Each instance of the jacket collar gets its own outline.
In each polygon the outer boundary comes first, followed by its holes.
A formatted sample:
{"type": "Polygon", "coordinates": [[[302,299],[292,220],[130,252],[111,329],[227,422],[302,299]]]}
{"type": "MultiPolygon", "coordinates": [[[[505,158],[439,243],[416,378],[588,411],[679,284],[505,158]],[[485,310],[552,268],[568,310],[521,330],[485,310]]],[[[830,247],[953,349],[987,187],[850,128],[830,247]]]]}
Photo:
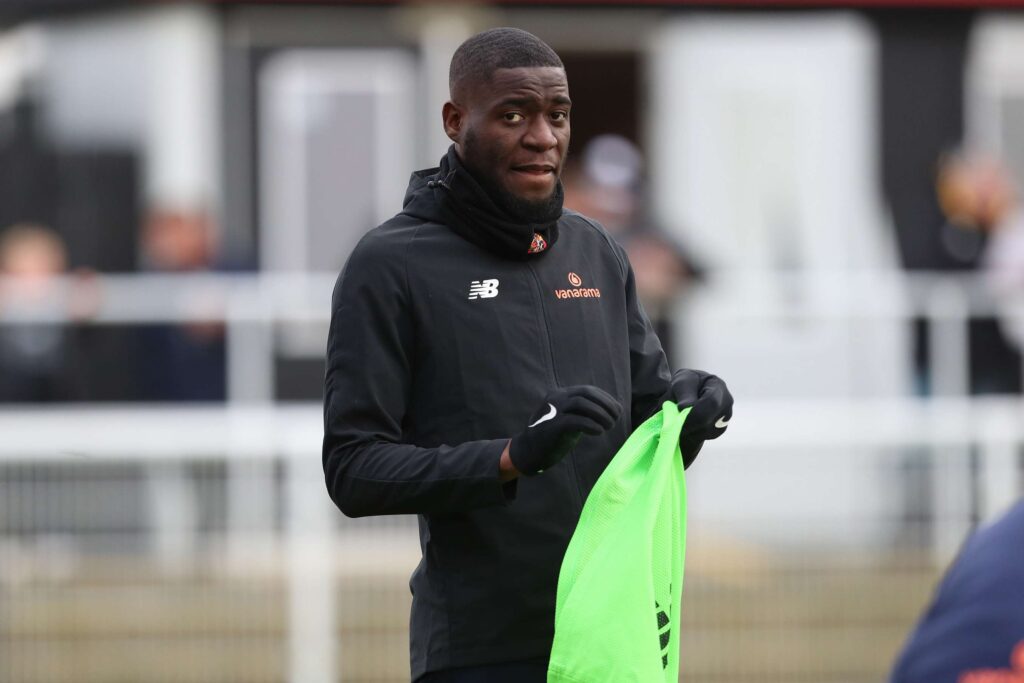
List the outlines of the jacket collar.
{"type": "Polygon", "coordinates": [[[452,145],[437,168],[417,172],[412,175],[404,204],[404,213],[441,223],[465,239],[486,250],[506,258],[524,260],[541,255],[553,247],[558,237],[558,219],[562,213],[562,186],[560,180],[556,189],[558,201],[548,216],[538,223],[525,222],[498,205],[461,162],[452,145]]]}

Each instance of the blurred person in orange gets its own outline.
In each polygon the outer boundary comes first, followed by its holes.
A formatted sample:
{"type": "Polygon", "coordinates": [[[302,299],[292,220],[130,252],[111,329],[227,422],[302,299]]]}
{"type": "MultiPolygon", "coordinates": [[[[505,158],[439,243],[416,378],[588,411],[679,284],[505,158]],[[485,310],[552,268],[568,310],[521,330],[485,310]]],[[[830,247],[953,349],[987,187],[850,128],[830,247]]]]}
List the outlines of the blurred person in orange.
{"type": "Polygon", "coordinates": [[[1024,246],[1024,212],[1020,207],[1014,180],[1007,166],[994,157],[979,155],[958,155],[949,160],[940,176],[940,197],[951,220],[961,225],[967,230],[975,230],[985,234],[986,240],[981,255],[980,264],[990,290],[996,298],[1000,316],[1000,325],[1004,335],[1019,349],[1024,349],[1024,246]]]}
{"type": "MultiPolygon", "coordinates": [[[[146,399],[165,401],[219,401],[226,397],[226,369],[224,325],[217,319],[221,314],[215,302],[196,301],[194,306],[209,307],[210,321],[152,325],[144,329],[141,336],[143,362],[139,372],[140,384],[146,399]]],[[[212,220],[206,210],[185,208],[154,207],[149,213],[142,232],[143,268],[162,273],[197,273],[209,271],[217,265],[218,245],[212,220]]]]}
{"type": "Polygon", "coordinates": [[[961,150],[944,154],[939,162],[936,180],[936,191],[940,207],[947,219],[942,231],[942,242],[948,253],[964,263],[975,261],[984,251],[990,235],[998,231],[1003,221],[1008,217],[1015,202],[1012,184],[1007,169],[993,156],[961,150]]]}
{"type": "Polygon", "coordinates": [[[1024,683],[1024,499],[997,520],[974,533],[966,542],[938,588],[932,602],[909,638],[893,669],[889,683],[1024,683]]]}
{"type": "Polygon", "coordinates": [[[1020,390],[1020,357],[1010,345],[1020,348],[1024,338],[1024,318],[1014,315],[1013,309],[1024,293],[1024,218],[1018,210],[1013,182],[1007,167],[994,156],[968,150],[956,150],[943,155],[939,162],[936,178],[936,195],[946,221],[941,227],[940,241],[946,252],[964,267],[976,268],[986,280],[999,308],[997,321],[990,316],[981,316],[970,320],[971,391],[976,394],[1016,392],[1020,390]]]}
{"type": "Polygon", "coordinates": [[[67,270],[67,255],[65,245],[56,233],[44,226],[33,224],[17,224],[0,233],[0,402],[42,402],[70,400],[74,393],[68,370],[68,334],[63,321],[68,312],[66,292],[59,284],[59,279],[67,270]]]}
{"type": "Polygon", "coordinates": [[[579,161],[569,163],[564,176],[566,206],[598,221],[625,249],[634,271],[637,293],[671,363],[675,347],[672,314],[676,303],[690,285],[699,280],[701,273],[683,247],[663,230],[645,213],[643,197],[643,159],[640,151],[631,141],[619,135],[605,134],[594,138],[585,146],[579,161]]]}

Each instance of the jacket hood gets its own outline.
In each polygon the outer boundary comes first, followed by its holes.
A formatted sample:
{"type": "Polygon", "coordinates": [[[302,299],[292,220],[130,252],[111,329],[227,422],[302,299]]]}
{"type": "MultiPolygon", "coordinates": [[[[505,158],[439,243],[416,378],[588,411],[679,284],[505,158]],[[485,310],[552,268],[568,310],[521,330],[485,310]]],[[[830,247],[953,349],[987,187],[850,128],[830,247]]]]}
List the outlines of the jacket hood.
{"type": "Polygon", "coordinates": [[[437,180],[439,173],[439,168],[435,167],[412,172],[403,201],[403,213],[431,222],[440,222],[439,203],[434,195],[434,187],[428,187],[428,181],[437,180]]]}

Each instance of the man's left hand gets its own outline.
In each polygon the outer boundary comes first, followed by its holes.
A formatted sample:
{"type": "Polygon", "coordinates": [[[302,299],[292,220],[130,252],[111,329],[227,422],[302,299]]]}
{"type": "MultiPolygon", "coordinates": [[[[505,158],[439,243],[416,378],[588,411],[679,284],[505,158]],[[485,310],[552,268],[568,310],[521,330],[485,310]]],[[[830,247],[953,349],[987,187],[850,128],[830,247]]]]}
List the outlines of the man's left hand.
{"type": "Polygon", "coordinates": [[[733,398],[724,381],[714,375],[699,370],[681,369],[673,374],[670,391],[671,400],[674,400],[680,409],[692,407],[684,425],[680,438],[680,446],[685,468],[689,467],[696,458],[705,440],[717,438],[723,434],[732,418],[733,398]]]}

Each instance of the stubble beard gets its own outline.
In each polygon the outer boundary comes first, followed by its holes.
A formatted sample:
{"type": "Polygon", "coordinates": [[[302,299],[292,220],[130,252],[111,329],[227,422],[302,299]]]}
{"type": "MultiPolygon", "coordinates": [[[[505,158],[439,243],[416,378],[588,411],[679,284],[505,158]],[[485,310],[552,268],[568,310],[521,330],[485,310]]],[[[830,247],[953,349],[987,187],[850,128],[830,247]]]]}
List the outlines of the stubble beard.
{"type": "Polygon", "coordinates": [[[555,219],[561,212],[563,197],[560,178],[556,178],[555,184],[549,196],[538,200],[530,200],[519,196],[506,188],[495,171],[498,155],[480,144],[479,139],[471,129],[466,135],[463,145],[463,163],[496,204],[504,211],[517,220],[526,223],[544,223],[555,219]]]}

